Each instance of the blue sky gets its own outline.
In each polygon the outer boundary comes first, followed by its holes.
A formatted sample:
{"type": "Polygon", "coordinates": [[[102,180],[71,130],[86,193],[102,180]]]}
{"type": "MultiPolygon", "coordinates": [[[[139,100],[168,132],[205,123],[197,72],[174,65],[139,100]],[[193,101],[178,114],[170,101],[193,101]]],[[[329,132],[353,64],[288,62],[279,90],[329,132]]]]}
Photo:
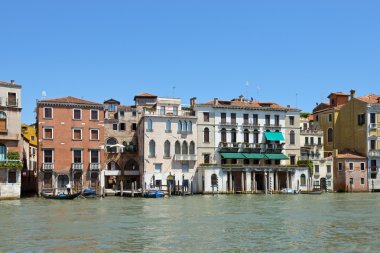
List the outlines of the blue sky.
{"type": "Polygon", "coordinates": [[[180,97],[186,105],[190,97],[196,96],[201,103],[217,97],[221,99],[230,99],[241,94],[263,101],[273,101],[283,105],[297,106],[304,111],[309,111],[332,91],[348,91],[352,88],[357,90],[357,95],[380,92],[380,1],[282,1],[222,1],[156,1],[34,1],[2,0],[0,4],[1,15],[0,30],[0,80],[7,81],[13,79],[23,86],[23,121],[30,124],[34,119],[33,110],[44,89],[48,99],[70,95],[99,102],[112,97],[119,100],[124,104],[132,104],[134,94],[147,92],[162,96],[180,97]]]}

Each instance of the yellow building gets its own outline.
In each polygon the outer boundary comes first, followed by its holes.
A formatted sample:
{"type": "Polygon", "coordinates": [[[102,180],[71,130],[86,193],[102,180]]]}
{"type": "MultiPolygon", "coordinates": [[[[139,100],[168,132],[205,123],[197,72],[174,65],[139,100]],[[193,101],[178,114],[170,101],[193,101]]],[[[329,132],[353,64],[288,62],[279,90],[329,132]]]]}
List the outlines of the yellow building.
{"type": "Polygon", "coordinates": [[[37,135],[36,131],[35,124],[30,125],[24,124],[22,124],[22,136],[32,145],[36,146],[37,144],[37,135]]]}

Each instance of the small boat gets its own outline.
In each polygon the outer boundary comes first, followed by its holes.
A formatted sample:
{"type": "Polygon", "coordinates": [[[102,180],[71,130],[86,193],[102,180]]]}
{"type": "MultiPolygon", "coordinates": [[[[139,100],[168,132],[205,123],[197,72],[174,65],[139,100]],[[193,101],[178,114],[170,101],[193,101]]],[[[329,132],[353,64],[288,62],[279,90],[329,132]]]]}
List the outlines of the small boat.
{"type": "Polygon", "coordinates": [[[97,197],[96,191],[90,188],[87,188],[83,190],[82,195],[83,196],[87,198],[93,198],[97,197]]]}
{"type": "Polygon", "coordinates": [[[318,195],[322,194],[322,191],[302,191],[299,193],[303,194],[318,195]]]}
{"type": "Polygon", "coordinates": [[[298,191],[291,188],[285,188],[281,190],[280,193],[283,194],[297,194],[298,192],[298,191]]]}
{"type": "Polygon", "coordinates": [[[66,194],[50,195],[43,192],[41,192],[41,194],[44,198],[49,199],[67,200],[72,200],[76,198],[82,194],[82,192],[78,192],[73,194],[66,194]]]}
{"type": "Polygon", "coordinates": [[[160,198],[164,197],[165,194],[164,193],[162,190],[150,189],[152,190],[148,190],[144,195],[145,198],[160,198]]]}

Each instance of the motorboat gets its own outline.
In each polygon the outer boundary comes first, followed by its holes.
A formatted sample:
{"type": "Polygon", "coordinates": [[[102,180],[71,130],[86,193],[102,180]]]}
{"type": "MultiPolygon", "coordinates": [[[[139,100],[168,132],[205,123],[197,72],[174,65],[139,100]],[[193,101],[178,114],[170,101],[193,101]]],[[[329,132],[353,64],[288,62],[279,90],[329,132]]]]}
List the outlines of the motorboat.
{"type": "Polygon", "coordinates": [[[279,192],[282,194],[296,194],[300,193],[298,191],[291,188],[284,188],[279,192]]]}
{"type": "Polygon", "coordinates": [[[161,198],[165,196],[164,192],[161,190],[155,189],[151,189],[146,192],[145,191],[144,197],[147,198],[161,198]]]}

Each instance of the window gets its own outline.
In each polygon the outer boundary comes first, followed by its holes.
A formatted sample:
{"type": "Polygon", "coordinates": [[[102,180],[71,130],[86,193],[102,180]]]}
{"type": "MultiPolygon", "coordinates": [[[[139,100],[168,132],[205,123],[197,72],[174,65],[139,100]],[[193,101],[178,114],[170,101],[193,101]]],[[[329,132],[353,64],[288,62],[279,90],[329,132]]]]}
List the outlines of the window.
{"type": "Polygon", "coordinates": [[[180,119],[178,122],[177,128],[178,128],[177,132],[180,133],[182,129],[182,122],[180,119]]]}
{"type": "Polygon", "coordinates": [[[132,117],[136,117],[137,114],[136,109],[133,109],[132,112],[132,117]]]}
{"type": "Polygon", "coordinates": [[[100,163],[99,156],[99,150],[90,150],[90,162],[95,164],[100,163]]]}
{"type": "Polygon", "coordinates": [[[186,132],[187,130],[187,122],[185,121],[183,121],[182,128],[182,132],[186,132]]]}
{"type": "Polygon", "coordinates": [[[152,119],[148,119],[147,124],[147,130],[148,132],[152,132],[153,130],[153,124],[152,119]]]}
{"type": "Polygon", "coordinates": [[[192,133],[192,122],[190,121],[188,121],[187,126],[187,132],[192,133]]]}
{"type": "Polygon", "coordinates": [[[165,106],[161,106],[160,109],[159,113],[160,111],[160,115],[165,115],[166,114],[166,110],[165,106]]]}
{"type": "Polygon", "coordinates": [[[120,117],[124,117],[125,112],[122,110],[120,112],[119,110],[120,117]]]}
{"type": "Polygon", "coordinates": [[[7,156],[6,151],[6,146],[2,144],[0,144],[0,161],[2,161],[6,160],[7,156]]]}
{"type": "Polygon", "coordinates": [[[211,186],[213,187],[217,187],[218,185],[218,178],[216,174],[212,174],[211,177],[211,186]]]}
{"type": "Polygon", "coordinates": [[[99,140],[99,129],[91,129],[90,132],[90,140],[99,140]]]}
{"type": "Polygon", "coordinates": [[[350,178],[350,185],[353,185],[354,181],[353,178],[350,178]]]}
{"type": "Polygon", "coordinates": [[[319,165],[315,165],[314,168],[315,173],[319,173],[319,165]]]}
{"type": "Polygon", "coordinates": [[[176,141],[175,146],[175,154],[181,154],[181,149],[179,141],[176,141]]]}
{"type": "MultiPolygon", "coordinates": [[[[290,157],[290,163],[291,165],[295,165],[295,157],[296,156],[292,155],[288,157],[290,157]]],[[[275,160],[278,161],[280,162],[280,160],[275,160]]]]}
{"type": "Polygon", "coordinates": [[[8,171],[8,183],[17,183],[17,172],[15,171],[8,171]]]}
{"type": "Polygon", "coordinates": [[[309,137],[305,137],[305,145],[309,145],[309,137]]]}
{"type": "Polygon", "coordinates": [[[184,141],[182,145],[182,154],[187,155],[188,153],[188,145],[186,141],[184,141]]]}
{"type": "Polygon", "coordinates": [[[206,126],[206,128],[204,128],[204,143],[209,143],[209,130],[206,126]]]}
{"type": "Polygon", "coordinates": [[[249,131],[250,130],[246,129],[244,131],[244,141],[245,143],[249,143],[249,131]]]}
{"type": "Polygon", "coordinates": [[[279,126],[280,124],[279,115],[276,115],[274,116],[275,120],[275,126],[279,126]]]}
{"type": "Polygon", "coordinates": [[[243,114],[243,120],[244,124],[248,125],[249,123],[249,114],[243,114]]]}
{"type": "Polygon", "coordinates": [[[329,128],[327,132],[327,141],[329,142],[333,142],[333,129],[331,128],[329,128]]]}
{"type": "Polygon", "coordinates": [[[16,93],[10,92],[8,92],[8,97],[7,106],[16,106],[17,104],[16,93]]]}
{"type": "Polygon", "coordinates": [[[210,162],[210,154],[205,154],[203,155],[204,159],[204,163],[206,164],[209,164],[210,162]]]}
{"type": "Polygon", "coordinates": [[[3,130],[3,131],[7,129],[7,116],[5,112],[1,111],[0,112],[0,131],[3,130]]]}
{"type": "Polygon", "coordinates": [[[330,174],[331,174],[331,165],[327,165],[326,167],[327,169],[327,173],[330,174]]]}
{"type": "Polygon", "coordinates": [[[118,124],[113,124],[113,130],[117,131],[118,129],[118,124]]]}
{"type": "Polygon", "coordinates": [[[167,139],[164,144],[164,158],[170,158],[170,143],[167,139]]]}
{"type": "Polygon", "coordinates": [[[255,129],[253,135],[254,139],[253,137],[253,141],[255,144],[259,143],[259,133],[257,129],[255,129]]]}
{"type": "Polygon", "coordinates": [[[370,113],[370,122],[371,124],[375,124],[376,122],[376,114],[374,113],[370,113]]]}
{"type": "Polygon", "coordinates": [[[136,123],[132,123],[132,126],[131,124],[132,131],[136,131],[137,129],[137,124],[136,123]]]}
{"type": "Polygon", "coordinates": [[[81,120],[82,118],[82,110],[80,109],[73,109],[73,119],[76,120],[81,120]]]}
{"type": "Polygon", "coordinates": [[[270,115],[265,115],[265,125],[269,126],[270,124],[270,115]]]}
{"type": "Polygon", "coordinates": [[[155,165],[155,171],[156,173],[160,173],[162,168],[162,164],[161,163],[157,163],[153,165],[155,165]]]}
{"type": "Polygon", "coordinates": [[[53,139],[53,128],[51,127],[44,127],[43,130],[43,138],[46,139],[53,139]]]}
{"type": "Polygon", "coordinates": [[[126,127],[125,123],[120,123],[119,126],[119,131],[125,131],[126,127]]]}
{"type": "Polygon", "coordinates": [[[302,174],[300,178],[300,186],[306,186],[306,178],[305,174],[302,174]]]}
{"type": "Polygon", "coordinates": [[[364,185],[365,183],[365,178],[361,178],[361,184],[364,185]]]}
{"type": "Polygon", "coordinates": [[[221,130],[221,142],[226,143],[227,141],[226,130],[227,129],[223,128],[221,130]]]}
{"type": "Polygon", "coordinates": [[[231,124],[236,124],[236,113],[231,113],[231,124]]]}
{"type": "Polygon", "coordinates": [[[365,171],[365,163],[361,162],[363,163],[360,163],[360,167],[361,171],[365,171]]]}
{"type": "Polygon", "coordinates": [[[189,172],[189,163],[187,162],[185,162],[181,164],[182,173],[183,172],[189,172]]]}
{"type": "Polygon", "coordinates": [[[322,142],[321,137],[318,137],[318,145],[322,145],[322,142]]]}
{"type": "Polygon", "coordinates": [[[338,169],[339,171],[343,171],[343,163],[338,163],[338,169]]]}
{"type": "Polygon", "coordinates": [[[289,134],[290,138],[290,144],[293,145],[295,144],[295,133],[293,130],[289,132],[291,133],[289,134]]]}
{"type": "Polygon", "coordinates": [[[90,114],[91,116],[90,115],[90,120],[99,120],[99,111],[97,110],[91,110],[90,114]]]}
{"type": "Polygon", "coordinates": [[[49,107],[44,107],[43,112],[44,112],[43,117],[43,118],[48,119],[52,119],[53,117],[53,108],[49,107]]]}
{"type": "Polygon", "coordinates": [[[316,116],[316,120],[318,123],[319,119],[319,116],[317,114],[316,116]]]}
{"type": "Polygon", "coordinates": [[[257,114],[253,114],[253,123],[254,125],[258,125],[258,115],[257,114]]]}
{"type": "Polygon", "coordinates": [[[332,114],[328,114],[328,122],[332,122],[332,114]]]}
{"type": "Polygon", "coordinates": [[[80,129],[74,128],[73,131],[73,140],[82,140],[82,129],[80,129]]]}
{"type": "Polygon", "coordinates": [[[236,143],[237,139],[236,135],[237,136],[236,128],[235,130],[234,127],[231,131],[231,141],[232,143],[236,143]]]}
{"type": "Polygon", "coordinates": [[[177,116],[178,114],[178,107],[177,106],[173,106],[173,115],[177,116]]]}
{"type": "Polygon", "coordinates": [[[77,149],[79,150],[73,150],[73,163],[82,163],[82,150],[81,150],[77,149]]]}
{"type": "Polygon", "coordinates": [[[352,171],[354,170],[354,165],[351,161],[349,164],[349,170],[352,171]]]}
{"type": "Polygon", "coordinates": [[[376,148],[376,140],[370,140],[370,150],[375,150],[376,148]]]}
{"type": "Polygon", "coordinates": [[[221,113],[221,122],[222,124],[226,124],[226,113],[221,113]]]}
{"type": "Polygon", "coordinates": [[[116,104],[112,103],[110,104],[109,105],[109,112],[115,112],[116,110],[116,104]]]}
{"type": "Polygon", "coordinates": [[[365,114],[358,114],[358,125],[364,125],[365,123],[365,114]]]}
{"type": "Polygon", "coordinates": [[[192,140],[190,143],[189,149],[189,153],[190,155],[194,155],[195,153],[195,144],[192,140]]]}
{"type": "Polygon", "coordinates": [[[203,112],[203,118],[204,122],[209,122],[209,112],[203,112]]]}
{"type": "Polygon", "coordinates": [[[43,159],[44,163],[53,163],[53,150],[51,149],[44,149],[43,152],[43,159]]]}
{"type": "Polygon", "coordinates": [[[314,137],[310,137],[310,144],[313,145],[314,145],[314,137]]]}
{"type": "Polygon", "coordinates": [[[155,149],[155,141],[153,140],[152,139],[149,143],[149,157],[154,157],[156,156],[155,149]]]}

